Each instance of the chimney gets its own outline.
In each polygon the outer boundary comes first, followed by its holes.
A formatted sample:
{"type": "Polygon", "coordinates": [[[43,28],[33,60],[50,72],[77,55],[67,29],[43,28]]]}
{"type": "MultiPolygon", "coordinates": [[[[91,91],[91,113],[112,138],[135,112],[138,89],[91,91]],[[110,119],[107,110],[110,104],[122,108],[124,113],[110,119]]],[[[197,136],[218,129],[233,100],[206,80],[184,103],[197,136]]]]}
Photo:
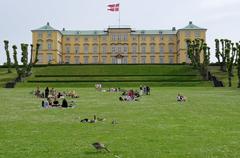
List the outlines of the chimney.
{"type": "Polygon", "coordinates": [[[189,21],[189,24],[193,24],[193,22],[191,21],[189,21]]]}
{"type": "Polygon", "coordinates": [[[50,24],[51,23],[47,22],[47,26],[50,26],[50,24]]]}
{"type": "Polygon", "coordinates": [[[172,27],[172,31],[176,31],[176,27],[172,27]]]}
{"type": "Polygon", "coordinates": [[[62,31],[65,31],[65,28],[63,28],[62,31]]]}

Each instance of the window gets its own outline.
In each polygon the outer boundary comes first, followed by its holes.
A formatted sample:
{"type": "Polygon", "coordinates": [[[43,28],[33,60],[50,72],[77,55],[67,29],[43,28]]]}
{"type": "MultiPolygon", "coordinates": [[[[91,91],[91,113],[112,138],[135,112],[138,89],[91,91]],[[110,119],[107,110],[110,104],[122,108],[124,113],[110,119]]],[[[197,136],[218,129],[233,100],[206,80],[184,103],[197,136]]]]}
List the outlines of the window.
{"type": "Polygon", "coordinates": [[[79,40],[79,38],[77,36],[75,39],[75,42],[78,42],[79,40]]]}
{"type": "Polygon", "coordinates": [[[142,35],[141,40],[144,41],[145,41],[146,38],[145,35],[142,35]]]}
{"type": "Polygon", "coordinates": [[[128,63],[128,57],[124,57],[123,59],[123,63],[126,64],[128,63]]]}
{"type": "Polygon", "coordinates": [[[102,63],[105,64],[106,62],[106,57],[104,55],[102,58],[102,63]]]}
{"type": "Polygon", "coordinates": [[[94,36],[93,39],[94,42],[97,42],[97,36],[94,36]]]}
{"type": "Polygon", "coordinates": [[[154,56],[152,56],[150,57],[151,63],[151,64],[155,63],[155,59],[154,56]]]}
{"type": "Polygon", "coordinates": [[[185,31],[185,37],[188,38],[190,37],[190,31],[185,31]]]}
{"type": "Polygon", "coordinates": [[[96,55],[97,55],[98,51],[98,45],[93,45],[93,54],[96,55]]]}
{"type": "Polygon", "coordinates": [[[168,39],[169,37],[169,42],[173,42],[174,40],[174,39],[173,35],[169,35],[168,39]]]}
{"type": "Polygon", "coordinates": [[[133,44],[135,45],[132,45],[132,54],[134,54],[135,55],[137,51],[137,45],[133,44]]]}
{"type": "Polygon", "coordinates": [[[115,46],[112,46],[112,53],[114,54],[116,51],[115,46]]]}
{"type": "Polygon", "coordinates": [[[106,36],[102,36],[102,41],[106,42],[107,38],[106,36]]]}
{"type": "Polygon", "coordinates": [[[93,64],[97,64],[98,62],[98,56],[94,56],[93,59],[93,64]]]}
{"type": "Polygon", "coordinates": [[[174,46],[173,45],[169,45],[169,54],[172,55],[173,55],[174,50],[174,46]]]}
{"type": "Polygon", "coordinates": [[[70,52],[70,46],[66,46],[66,53],[69,54],[70,52]]]}
{"type": "Polygon", "coordinates": [[[47,32],[47,37],[50,38],[51,38],[52,34],[51,32],[47,32]]]}
{"type": "Polygon", "coordinates": [[[112,57],[112,64],[115,64],[116,62],[116,58],[114,57],[112,57]]]}
{"type": "Polygon", "coordinates": [[[52,50],[52,42],[47,42],[48,50],[52,50]]]}
{"type": "Polygon", "coordinates": [[[132,64],[136,64],[137,62],[136,58],[137,59],[136,57],[132,57],[132,64]]]}
{"type": "Polygon", "coordinates": [[[136,36],[132,36],[132,41],[136,41],[137,39],[137,37],[136,36]]]}
{"type": "Polygon", "coordinates": [[[112,36],[112,40],[115,41],[116,41],[116,35],[114,33],[112,36]]]}
{"type": "Polygon", "coordinates": [[[121,51],[122,50],[120,44],[117,48],[117,52],[120,53],[121,51]]]}
{"type": "Polygon", "coordinates": [[[200,38],[200,31],[195,31],[195,38],[200,38]]]}
{"type": "Polygon", "coordinates": [[[84,45],[84,53],[85,55],[88,54],[88,45],[84,45]]]}
{"type": "Polygon", "coordinates": [[[126,44],[123,49],[125,54],[126,53],[128,52],[128,46],[126,44]]]}
{"type": "Polygon", "coordinates": [[[128,35],[126,34],[123,35],[123,40],[126,41],[128,40],[128,35]]]}
{"type": "Polygon", "coordinates": [[[84,56],[84,64],[88,64],[88,56],[84,56]]]}
{"type": "Polygon", "coordinates": [[[39,64],[43,63],[43,60],[42,55],[38,55],[38,63],[41,63],[39,64]]]}
{"type": "Polygon", "coordinates": [[[186,63],[190,63],[191,61],[189,57],[187,51],[186,53],[186,63]]]}
{"type": "Polygon", "coordinates": [[[169,57],[169,63],[172,64],[174,63],[174,61],[173,57],[169,57]]]}
{"type": "Polygon", "coordinates": [[[66,41],[70,42],[68,41],[70,41],[70,37],[66,37],[66,41]]]}
{"type": "Polygon", "coordinates": [[[38,32],[38,38],[42,38],[42,32],[38,32]]]}
{"type": "Polygon", "coordinates": [[[80,46],[75,46],[75,54],[79,54],[79,49],[80,51],[79,47],[80,46]]]}
{"type": "Polygon", "coordinates": [[[150,48],[151,55],[154,55],[155,53],[155,46],[156,45],[152,44],[151,43],[150,48]]]}
{"type": "Polygon", "coordinates": [[[163,55],[164,53],[164,45],[160,45],[160,54],[163,55]]]}
{"type": "Polygon", "coordinates": [[[118,37],[117,38],[119,41],[123,39],[121,39],[122,37],[122,35],[120,34],[116,36],[118,37]]]}
{"type": "Polygon", "coordinates": [[[42,42],[38,42],[39,46],[39,51],[43,50],[42,49],[42,45],[43,47],[42,42]]]}
{"type": "Polygon", "coordinates": [[[188,49],[188,42],[186,40],[185,45],[185,49],[188,49]]]}
{"type": "Polygon", "coordinates": [[[75,64],[80,64],[80,62],[79,57],[75,57],[75,64]]]}
{"type": "Polygon", "coordinates": [[[48,63],[52,62],[53,58],[52,54],[48,54],[48,63]]]}
{"type": "Polygon", "coordinates": [[[151,36],[151,41],[154,41],[155,39],[155,37],[153,36],[151,36]]]}
{"type": "Polygon", "coordinates": [[[144,64],[146,63],[146,57],[142,56],[141,59],[141,63],[144,64]]]}
{"type": "Polygon", "coordinates": [[[66,57],[66,61],[65,61],[68,65],[70,62],[70,57],[68,57],[70,56],[66,57]]]}
{"type": "Polygon", "coordinates": [[[102,45],[102,54],[105,55],[106,55],[107,50],[106,45],[102,45]]]}
{"type": "Polygon", "coordinates": [[[146,46],[144,45],[141,46],[141,51],[144,56],[146,53],[146,46]]]}
{"type": "Polygon", "coordinates": [[[160,56],[159,59],[160,57],[160,63],[164,63],[164,57],[160,56]]]}

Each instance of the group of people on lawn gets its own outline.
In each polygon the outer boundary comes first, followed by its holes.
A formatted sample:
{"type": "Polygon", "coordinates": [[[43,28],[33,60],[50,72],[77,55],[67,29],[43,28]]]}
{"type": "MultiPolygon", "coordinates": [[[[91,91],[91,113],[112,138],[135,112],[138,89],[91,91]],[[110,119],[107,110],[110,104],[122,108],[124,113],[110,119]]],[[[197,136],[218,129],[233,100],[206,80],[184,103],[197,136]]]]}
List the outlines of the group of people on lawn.
{"type": "Polygon", "coordinates": [[[39,98],[45,98],[42,100],[42,104],[41,104],[43,108],[56,107],[64,107],[62,108],[72,107],[72,105],[69,105],[66,99],[66,97],[77,98],[79,98],[79,94],[78,96],[75,91],[64,92],[57,91],[56,89],[52,88],[49,91],[49,87],[46,87],[44,91],[42,92],[41,92],[39,87],[37,87],[33,94],[39,98]],[[58,99],[62,99],[62,103],[59,102],[58,99]]]}
{"type": "Polygon", "coordinates": [[[139,101],[140,96],[146,95],[150,95],[150,87],[148,86],[142,86],[142,84],[139,88],[139,93],[137,90],[135,91],[131,89],[127,91],[124,91],[120,97],[119,98],[120,101],[139,101]]]}
{"type": "MultiPolygon", "coordinates": [[[[39,87],[38,86],[34,92],[34,95],[38,97],[39,98],[44,98],[44,100],[42,100],[42,106],[43,108],[56,107],[64,107],[62,108],[72,107],[72,105],[69,105],[68,102],[65,97],[78,98],[79,98],[79,94],[78,96],[75,91],[63,92],[57,91],[57,90],[53,88],[49,89],[47,86],[43,92],[41,92],[39,87]],[[62,99],[62,103],[59,102],[58,99],[62,99]]],[[[123,92],[121,96],[119,98],[120,101],[139,101],[140,96],[146,95],[150,95],[150,87],[148,86],[142,86],[142,84],[139,88],[139,92],[138,90],[134,91],[133,89],[128,90],[124,90],[119,88],[109,88],[108,92],[123,92]]],[[[178,93],[177,97],[177,101],[180,102],[185,102],[187,98],[179,93],[178,93]]],[[[103,91],[102,89],[102,85],[100,84],[96,84],[95,87],[98,90],[103,91]]]]}
{"type": "Polygon", "coordinates": [[[39,98],[49,98],[47,97],[56,98],[54,97],[59,98],[63,98],[67,96],[68,97],[75,98],[79,98],[79,94],[78,96],[74,90],[68,92],[62,91],[64,92],[57,91],[57,90],[53,88],[49,89],[47,86],[44,91],[41,92],[39,87],[38,86],[34,92],[34,95],[38,97],[39,98]]]}

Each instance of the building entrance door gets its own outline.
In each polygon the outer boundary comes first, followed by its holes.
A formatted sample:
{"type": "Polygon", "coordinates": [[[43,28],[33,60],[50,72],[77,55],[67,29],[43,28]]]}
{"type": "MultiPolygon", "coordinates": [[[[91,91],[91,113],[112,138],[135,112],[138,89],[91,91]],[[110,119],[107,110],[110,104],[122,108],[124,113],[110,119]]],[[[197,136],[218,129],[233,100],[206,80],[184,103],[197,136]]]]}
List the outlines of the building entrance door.
{"type": "Polygon", "coordinates": [[[122,60],[124,56],[120,54],[119,54],[115,56],[117,61],[117,64],[122,64],[122,60]]]}
{"type": "Polygon", "coordinates": [[[122,62],[121,58],[117,58],[117,64],[122,64],[122,62]]]}

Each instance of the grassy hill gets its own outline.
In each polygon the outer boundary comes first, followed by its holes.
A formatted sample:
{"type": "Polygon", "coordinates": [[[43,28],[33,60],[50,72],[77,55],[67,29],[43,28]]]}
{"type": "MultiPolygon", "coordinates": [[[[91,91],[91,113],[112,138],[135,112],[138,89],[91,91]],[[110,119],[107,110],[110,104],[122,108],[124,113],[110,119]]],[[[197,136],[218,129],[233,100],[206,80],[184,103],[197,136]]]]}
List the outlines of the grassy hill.
{"type": "Polygon", "coordinates": [[[12,69],[12,73],[7,73],[7,68],[0,68],[0,87],[4,87],[7,82],[15,79],[17,75],[15,69],[12,69]]]}
{"type": "MultiPolygon", "coordinates": [[[[225,87],[229,86],[228,85],[228,77],[227,72],[224,72],[220,71],[220,67],[218,66],[210,66],[209,69],[213,75],[217,77],[218,79],[222,81],[225,87]]],[[[232,79],[232,85],[233,87],[237,87],[238,81],[237,71],[236,66],[233,72],[234,72],[234,77],[232,79]]]]}
{"type": "Polygon", "coordinates": [[[18,85],[20,87],[41,85],[58,86],[75,86],[77,85],[87,87],[92,86],[96,83],[103,83],[105,87],[128,86],[138,86],[142,84],[146,84],[152,86],[211,86],[211,83],[202,80],[202,78],[197,70],[192,69],[192,67],[187,65],[66,65],[61,66],[53,66],[35,67],[33,70],[33,75],[26,80],[25,82],[18,85]]]}

